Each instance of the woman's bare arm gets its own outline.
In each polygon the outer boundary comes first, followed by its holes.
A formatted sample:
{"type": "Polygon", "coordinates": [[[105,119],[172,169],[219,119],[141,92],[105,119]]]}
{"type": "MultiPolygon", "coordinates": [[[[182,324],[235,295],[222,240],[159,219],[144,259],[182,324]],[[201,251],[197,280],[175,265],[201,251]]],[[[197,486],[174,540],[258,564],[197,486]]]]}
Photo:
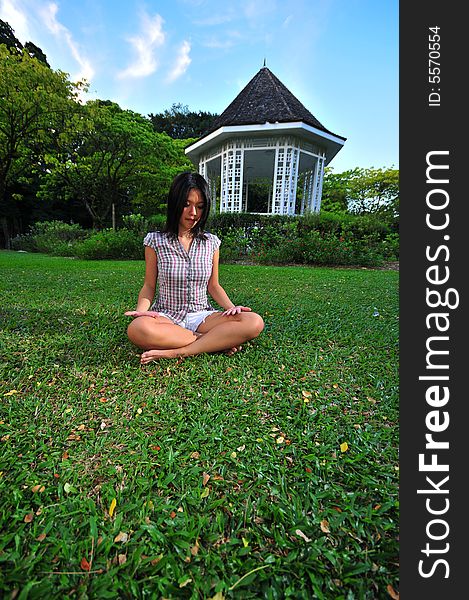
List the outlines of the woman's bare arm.
{"type": "Polygon", "coordinates": [[[208,285],[208,291],[210,295],[219,305],[225,309],[224,315],[234,314],[246,311],[251,311],[250,307],[237,306],[232,302],[224,289],[219,282],[219,251],[217,250],[214,254],[212,268],[212,273],[208,285]]]}

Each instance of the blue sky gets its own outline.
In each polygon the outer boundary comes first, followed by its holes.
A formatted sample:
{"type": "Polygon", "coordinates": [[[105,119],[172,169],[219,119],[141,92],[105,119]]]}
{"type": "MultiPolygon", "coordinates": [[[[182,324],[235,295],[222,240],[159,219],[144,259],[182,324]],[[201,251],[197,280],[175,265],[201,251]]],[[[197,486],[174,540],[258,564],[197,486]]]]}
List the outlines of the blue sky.
{"type": "Polygon", "coordinates": [[[326,128],[348,140],[330,164],[336,173],[356,167],[398,168],[398,0],[79,0],[0,0],[0,18],[10,24],[20,42],[32,41],[44,51],[52,68],[67,72],[73,81],[83,77],[90,83],[87,97],[113,100],[121,106],[145,115],[160,112],[179,102],[194,110],[221,113],[263,65],[264,57],[270,69],[326,128]]]}

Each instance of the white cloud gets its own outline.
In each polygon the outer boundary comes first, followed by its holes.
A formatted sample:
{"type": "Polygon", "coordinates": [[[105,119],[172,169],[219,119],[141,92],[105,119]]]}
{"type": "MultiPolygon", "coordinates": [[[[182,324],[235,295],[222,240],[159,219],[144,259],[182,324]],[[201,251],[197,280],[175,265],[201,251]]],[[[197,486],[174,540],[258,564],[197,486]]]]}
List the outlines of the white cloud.
{"type": "Polygon", "coordinates": [[[28,41],[32,41],[28,23],[27,14],[26,10],[21,8],[15,0],[0,0],[0,18],[11,26],[14,31],[16,38],[23,44],[28,41]]]}
{"type": "Polygon", "coordinates": [[[216,49],[228,49],[243,41],[243,36],[241,32],[234,30],[230,31],[227,31],[222,34],[218,35],[213,35],[201,42],[204,47],[216,49]]]}
{"type": "Polygon", "coordinates": [[[194,25],[201,26],[217,26],[223,24],[228,23],[232,21],[237,17],[233,10],[231,10],[223,14],[213,14],[209,17],[197,19],[194,21],[194,25]]]}
{"type": "Polygon", "coordinates": [[[191,45],[188,41],[184,41],[179,49],[174,66],[173,67],[167,78],[167,82],[173,82],[184,74],[187,69],[192,61],[189,55],[191,49],[191,45]]]}
{"type": "Polygon", "coordinates": [[[57,38],[64,41],[68,47],[73,57],[80,67],[80,71],[73,75],[72,79],[77,80],[85,79],[86,81],[90,82],[95,72],[95,70],[91,63],[81,52],[70,31],[57,20],[58,5],[52,2],[47,4],[38,11],[41,17],[43,22],[49,31],[57,38]]]}
{"type": "Polygon", "coordinates": [[[152,17],[143,12],[141,19],[141,31],[138,35],[128,38],[129,43],[133,46],[136,56],[135,60],[125,69],[118,73],[118,78],[122,79],[131,78],[139,78],[149,76],[158,69],[158,61],[155,52],[156,48],[163,46],[165,41],[165,34],[163,30],[163,18],[158,14],[152,17]]]}

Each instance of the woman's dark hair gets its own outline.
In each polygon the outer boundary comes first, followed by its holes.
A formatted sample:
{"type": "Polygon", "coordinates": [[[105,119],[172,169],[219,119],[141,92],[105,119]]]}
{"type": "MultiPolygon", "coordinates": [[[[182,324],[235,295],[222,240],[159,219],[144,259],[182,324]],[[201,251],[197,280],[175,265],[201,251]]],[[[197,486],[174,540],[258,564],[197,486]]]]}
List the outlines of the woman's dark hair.
{"type": "Polygon", "coordinates": [[[204,229],[210,210],[210,196],[208,183],[199,173],[186,171],[181,173],[175,177],[172,183],[168,194],[166,223],[163,231],[173,237],[177,237],[179,230],[179,222],[188,197],[189,192],[194,189],[199,191],[202,197],[204,204],[202,214],[200,219],[192,229],[194,237],[204,237],[204,229]]]}

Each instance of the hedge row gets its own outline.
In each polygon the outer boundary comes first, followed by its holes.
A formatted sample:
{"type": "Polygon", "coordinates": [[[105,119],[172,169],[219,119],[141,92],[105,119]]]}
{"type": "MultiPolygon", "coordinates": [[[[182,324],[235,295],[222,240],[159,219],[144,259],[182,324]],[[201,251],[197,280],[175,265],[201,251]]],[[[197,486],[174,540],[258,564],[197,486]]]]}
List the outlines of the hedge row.
{"type": "MultiPolygon", "coordinates": [[[[399,260],[399,235],[388,226],[374,218],[322,214],[299,217],[241,214],[211,215],[206,229],[219,236],[222,241],[220,256],[222,262],[246,261],[261,264],[302,264],[379,266],[385,261],[399,260]]],[[[123,228],[115,231],[110,229],[97,232],[82,229],[79,225],[56,221],[36,223],[29,233],[11,240],[13,249],[86,259],[143,259],[144,254],[142,242],[144,235],[149,231],[160,229],[164,223],[164,217],[160,215],[149,218],[138,215],[128,215],[123,222],[123,228]]]]}

